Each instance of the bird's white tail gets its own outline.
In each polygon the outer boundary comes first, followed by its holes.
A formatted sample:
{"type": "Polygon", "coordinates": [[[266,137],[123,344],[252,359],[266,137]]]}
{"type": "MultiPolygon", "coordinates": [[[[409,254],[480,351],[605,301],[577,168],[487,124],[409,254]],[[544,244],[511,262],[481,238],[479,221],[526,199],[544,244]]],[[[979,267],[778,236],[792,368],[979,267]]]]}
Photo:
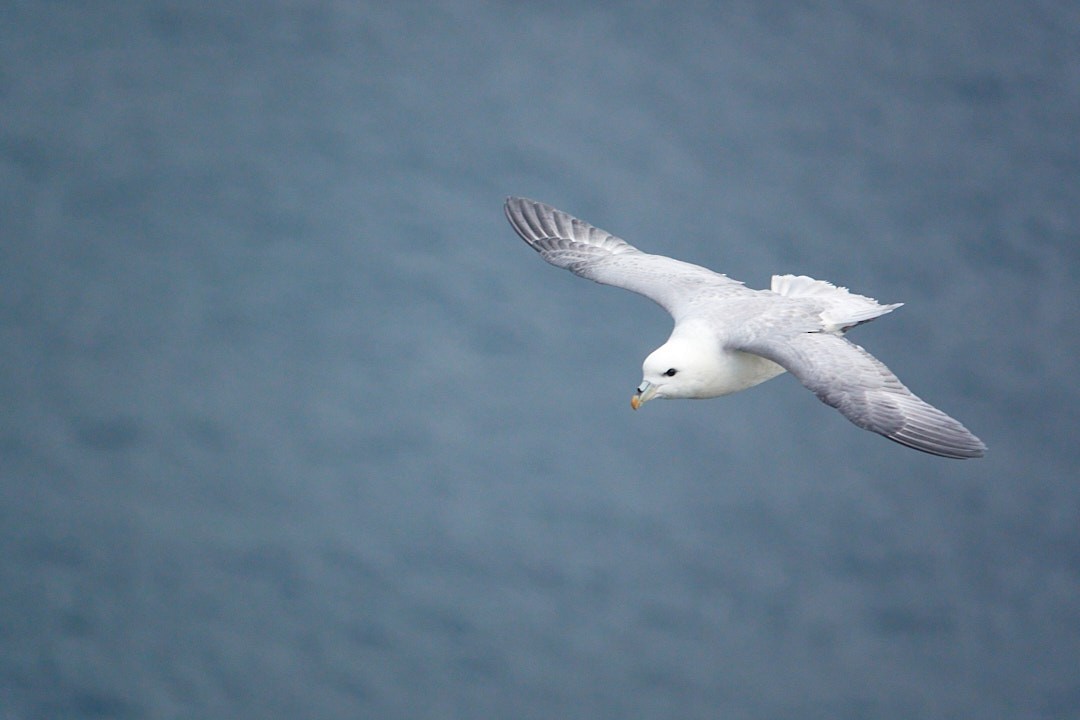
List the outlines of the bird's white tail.
{"type": "Polygon", "coordinates": [[[823,329],[828,332],[842,332],[859,324],[872,320],[899,307],[904,303],[883,305],[871,298],[852,293],[846,288],[836,286],[828,282],[814,279],[803,275],[773,275],[770,290],[780,295],[788,297],[813,297],[819,299],[825,307],[820,314],[823,324],[823,329]]]}

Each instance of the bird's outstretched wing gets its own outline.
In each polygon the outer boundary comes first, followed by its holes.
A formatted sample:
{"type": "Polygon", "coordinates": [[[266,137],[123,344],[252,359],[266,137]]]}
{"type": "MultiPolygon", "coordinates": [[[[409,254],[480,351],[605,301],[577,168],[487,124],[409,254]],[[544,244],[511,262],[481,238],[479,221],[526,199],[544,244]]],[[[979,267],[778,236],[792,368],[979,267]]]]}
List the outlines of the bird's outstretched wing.
{"type": "Polygon", "coordinates": [[[549,263],[596,282],[623,288],[640,294],[656,302],[677,318],[687,303],[702,296],[715,297],[754,293],[739,282],[700,266],[663,256],[644,253],[619,238],[548,205],[524,198],[510,197],[505,201],[505,213],[514,230],[549,263]]]}
{"type": "Polygon", "coordinates": [[[975,458],[984,455],[985,445],[959,422],[916,396],[882,363],[862,348],[836,334],[825,332],[759,333],[755,338],[742,342],[735,340],[730,347],[770,359],[785,368],[824,402],[836,408],[855,425],[917,450],[949,458],[975,458]]]}

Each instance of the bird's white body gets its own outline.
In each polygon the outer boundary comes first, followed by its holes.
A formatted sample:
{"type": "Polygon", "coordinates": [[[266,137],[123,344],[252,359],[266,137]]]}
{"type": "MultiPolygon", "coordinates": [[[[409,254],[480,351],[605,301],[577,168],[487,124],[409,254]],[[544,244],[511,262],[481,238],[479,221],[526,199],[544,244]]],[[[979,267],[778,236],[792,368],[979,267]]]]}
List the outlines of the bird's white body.
{"type": "Polygon", "coordinates": [[[670,312],[676,322],[670,338],[643,361],[643,379],[631,402],[635,409],[652,398],[711,398],[742,391],[789,370],[824,402],[835,407],[856,425],[923,452],[954,458],[981,457],[986,447],[959,422],[915,396],[881,362],[843,336],[848,329],[895,310],[900,304],[885,305],[826,282],[795,275],[774,275],[770,290],[753,290],[721,274],[672,258],[644,253],[617,237],[544,204],[521,198],[508,198],[505,211],[516,232],[551,264],[600,283],[622,287],[650,298],[670,312]]]}

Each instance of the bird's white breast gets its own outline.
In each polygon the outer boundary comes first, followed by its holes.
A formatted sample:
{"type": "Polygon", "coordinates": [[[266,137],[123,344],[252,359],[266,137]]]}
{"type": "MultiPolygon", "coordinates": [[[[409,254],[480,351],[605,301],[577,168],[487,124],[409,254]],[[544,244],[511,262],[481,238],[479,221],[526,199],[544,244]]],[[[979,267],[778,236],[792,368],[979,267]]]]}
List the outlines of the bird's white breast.
{"type": "Polygon", "coordinates": [[[747,389],[785,372],[783,367],[763,357],[739,351],[725,351],[718,354],[715,369],[703,386],[704,394],[698,396],[704,398],[722,396],[747,389]]]}

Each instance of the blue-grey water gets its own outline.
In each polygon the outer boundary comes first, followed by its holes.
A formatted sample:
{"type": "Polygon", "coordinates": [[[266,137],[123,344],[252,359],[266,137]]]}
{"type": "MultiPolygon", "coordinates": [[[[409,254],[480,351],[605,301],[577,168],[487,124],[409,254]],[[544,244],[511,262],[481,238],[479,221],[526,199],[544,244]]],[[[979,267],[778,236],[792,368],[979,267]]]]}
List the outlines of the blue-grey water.
{"type": "Polygon", "coordinates": [[[0,8],[0,719],[115,718],[754,718],[1080,718],[1080,293],[1080,6],[1072,2],[770,2],[600,3],[244,1],[15,2],[0,8]],[[506,225],[500,203],[510,193],[546,200],[649,250],[701,263],[763,288],[773,272],[805,273],[905,307],[852,333],[918,393],[964,422],[990,446],[986,459],[961,462],[929,457],[857,429],[787,376],[723,400],[628,405],[644,356],[667,337],[671,319],[645,299],[549,268],[506,225]]]}

